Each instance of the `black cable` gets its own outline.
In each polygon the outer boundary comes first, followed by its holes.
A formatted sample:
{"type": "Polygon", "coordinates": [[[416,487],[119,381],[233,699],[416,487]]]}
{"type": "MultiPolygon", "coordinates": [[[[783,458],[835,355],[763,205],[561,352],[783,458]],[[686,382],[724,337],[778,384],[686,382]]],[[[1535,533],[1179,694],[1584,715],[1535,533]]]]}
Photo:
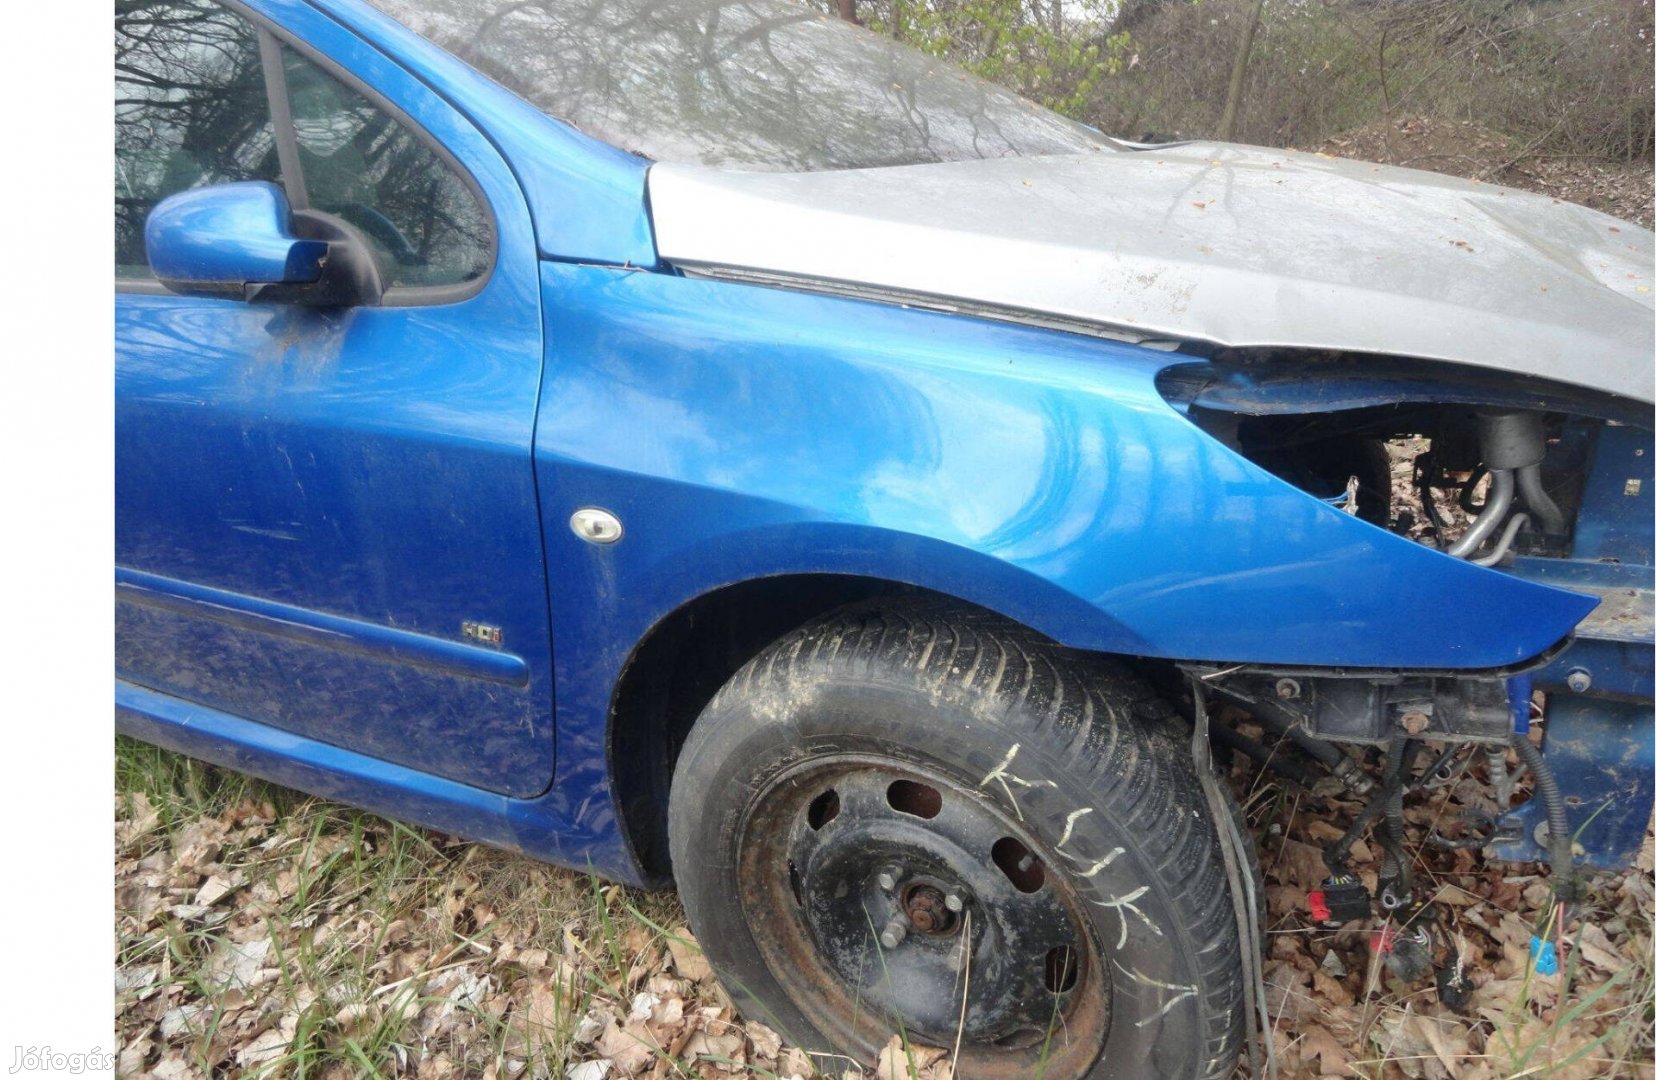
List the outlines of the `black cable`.
{"type": "Polygon", "coordinates": [[[1290,739],[1303,750],[1331,770],[1347,759],[1346,755],[1336,747],[1306,731],[1300,717],[1280,704],[1267,698],[1246,702],[1256,711],[1256,719],[1279,735],[1290,739]]]}
{"type": "Polygon", "coordinates": [[[1575,875],[1573,865],[1573,841],[1565,805],[1556,777],[1542,752],[1530,742],[1526,734],[1513,732],[1508,739],[1519,758],[1531,771],[1547,818],[1549,859],[1552,867],[1552,890],[1558,899],[1571,902],[1583,899],[1584,885],[1575,875]]]}
{"type": "Polygon", "coordinates": [[[1394,737],[1388,747],[1382,787],[1359,811],[1349,829],[1337,843],[1323,851],[1323,862],[1334,875],[1344,874],[1350,850],[1370,823],[1384,815],[1394,795],[1400,792],[1405,779],[1403,772],[1405,744],[1411,741],[1401,737],[1394,737]]]}
{"type": "MultiPolygon", "coordinates": [[[[1309,791],[1314,788],[1317,778],[1301,761],[1289,756],[1287,747],[1273,748],[1218,723],[1210,723],[1210,736],[1213,742],[1232,750],[1242,753],[1309,791]]],[[[1279,735],[1285,734],[1278,721],[1260,716],[1253,711],[1258,704],[1252,699],[1221,687],[1204,684],[1204,688],[1246,707],[1265,728],[1279,735]]],[[[1185,697],[1174,692],[1170,683],[1166,683],[1167,695],[1186,722],[1195,723],[1193,707],[1185,697]]],[[[1338,759],[1350,761],[1337,750],[1306,734],[1308,740],[1332,751],[1338,759]]],[[[1319,765],[1328,763],[1295,740],[1319,765]]],[[[1348,769],[1361,778],[1365,775],[1352,764],[1348,769]]]]}
{"type": "Polygon", "coordinates": [[[1462,812],[1457,820],[1468,828],[1468,834],[1457,838],[1446,837],[1435,826],[1427,837],[1425,841],[1435,847],[1448,850],[1481,848],[1489,846],[1495,841],[1496,815],[1488,811],[1473,808],[1462,812]]]}
{"type": "Polygon", "coordinates": [[[1447,546],[1446,529],[1436,504],[1432,481],[1435,477],[1435,452],[1429,450],[1415,458],[1414,482],[1417,494],[1440,547],[1447,546]]]}
{"type": "Polygon", "coordinates": [[[1473,503],[1472,497],[1478,483],[1486,476],[1488,471],[1483,464],[1479,464],[1474,470],[1468,480],[1461,486],[1457,501],[1462,510],[1473,517],[1477,516],[1484,510],[1484,504],[1473,503]]]}
{"type": "MultiPolygon", "coordinates": [[[[1396,780],[1389,786],[1384,813],[1385,826],[1379,837],[1385,856],[1378,876],[1381,880],[1390,882],[1393,899],[1405,901],[1412,893],[1412,873],[1403,844],[1405,837],[1403,813],[1403,796],[1410,789],[1414,762],[1421,748],[1420,742],[1410,739],[1402,740],[1403,744],[1396,780]]],[[[1386,904],[1384,888],[1382,894],[1382,904],[1391,907],[1396,905],[1386,904]]]]}
{"type": "Polygon", "coordinates": [[[1454,774],[1439,775],[1468,744],[1462,743],[1450,743],[1434,762],[1410,786],[1410,791],[1447,781],[1454,774]]]}

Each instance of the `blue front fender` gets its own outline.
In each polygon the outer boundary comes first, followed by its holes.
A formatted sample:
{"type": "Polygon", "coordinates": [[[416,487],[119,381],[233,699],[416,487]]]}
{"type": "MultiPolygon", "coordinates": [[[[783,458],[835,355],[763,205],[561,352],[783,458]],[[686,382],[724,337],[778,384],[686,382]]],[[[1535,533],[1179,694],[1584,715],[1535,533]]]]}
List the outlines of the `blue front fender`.
{"type": "Polygon", "coordinates": [[[612,690],[635,647],[660,619],[699,596],[737,582],[775,574],[844,573],[904,582],[956,596],[1016,619],[1073,648],[1160,657],[1296,665],[1474,669],[1522,662],[1559,641],[1596,601],[1456,560],[1349,516],[1267,473],[1194,427],[1160,397],[1154,378],[1170,357],[1158,351],[1062,333],[783,290],[592,266],[542,263],[548,349],[535,448],[555,630],[558,775],[545,803],[607,861],[616,856],[606,747],[612,690]],[[572,511],[590,505],[616,512],[626,528],[621,542],[600,547],[577,539],[566,524],[572,511]]]}
{"type": "Polygon", "coordinates": [[[1074,648],[1166,657],[1294,665],[1477,669],[1521,662],[1559,641],[1595,601],[1450,558],[1343,513],[1262,470],[1191,425],[1161,398],[1154,385],[1166,353],[1073,335],[761,287],[561,264],[542,264],[550,351],[535,445],[563,666],[571,609],[601,612],[606,638],[641,632],[668,610],[710,589],[762,574],[830,572],[886,577],[957,595],[1013,617],[1074,648]],[[622,516],[628,537],[612,548],[578,542],[564,524],[574,508],[599,505],[622,516]]]}

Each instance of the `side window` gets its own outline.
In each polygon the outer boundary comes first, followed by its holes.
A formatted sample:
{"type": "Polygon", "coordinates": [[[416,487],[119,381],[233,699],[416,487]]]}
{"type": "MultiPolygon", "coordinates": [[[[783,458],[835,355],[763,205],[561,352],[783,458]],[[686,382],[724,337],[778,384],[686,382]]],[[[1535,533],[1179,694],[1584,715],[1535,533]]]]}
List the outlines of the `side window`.
{"type": "Polygon", "coordinates": [[[260,62],[257,31],[245,19],[209,0],[117,0],[115,16],[115,211],[117,279],[150,278],[143,240],[144,220],[159,199],[188,187],[242,180],[280,180],[275,143],[260,62]]]}
{"type": "Polygon", "coordinates": [[[367,238],[376,253],[386,287],[460,284],[486,274],[491,247],[490,222],[469,187],[436,151],[377,106],[286,46],[282,50],[285,77],[308,206],[343,218],[367,238]]]}
{"type": "Polygon", "coordinates": [[[163,197],[193,187],[244,180],[281,182],[293,209],[324,211],[350,223],[374,250],[386,288],[463,284],[487,274],[492,250],[491,222],[477,195],[444,156],[387,112],[308,59],[215,0],[116,0],[116,166],[115,175],[116,279],[151,279],[142,236],[147,215],[163,197]],[[282,72],[266,72],[261,63],[261,37],[269,54],[282,56],[282,72]],[[292,125],[269,105],[286,93],[292,125]]]}

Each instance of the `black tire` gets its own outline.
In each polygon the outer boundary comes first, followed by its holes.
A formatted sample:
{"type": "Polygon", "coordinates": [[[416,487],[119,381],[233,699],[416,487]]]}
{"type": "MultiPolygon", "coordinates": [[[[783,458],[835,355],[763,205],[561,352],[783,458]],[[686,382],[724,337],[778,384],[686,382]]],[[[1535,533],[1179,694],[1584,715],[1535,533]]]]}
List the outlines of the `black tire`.
{"type": "MultiPolygon", "coordinates": [[[[778,852],[811,851],[810,874],[839,875],[851,856],[834,847],[837,827],[853,847],[863,835],[922,846],[904,859],[931,867],[932,840],[915,828],[958,829],[938,851],[965,850],[959,836],[982,836],[985,824],[1026,848],[1044,883],[1021,899],[983,865],[956,867],[981,924],[962,936],[986,935],[981,957],[965,960],[957,943],[950,961],[971,970],[970,992],[998,1002],[996,978],[1033,979],[1027,945],[1017,921],[1066,912],[1077,939],[1062,961],[1083,973],[1071,988],[1052,975],[1052,950],[1045,955],[1054,1017],[1039,1048],[1015,1031],[998,1047],[990,1018],[962,1046],[963,1071],[972,1075],[1020,1075],[1038,1053],[1047,1080],[1087,1077],[1222,1077],[1230,1075],[1243,1038],[1244,1003],[1238,934],[1215,830],[1189,756],[1188,729],[1145,683],[1118,664],[1064,651],[1013,624],[959,606],[924,604],[901,609],[849,607],[784,637],[745,666],[708,704],[683,747],[670,792],[670,852],[690,924],[718,975],[746,1016],[779,1027],[806,1050],[843,1052],[867,1064],[899,1026],[917,1040],[951,1047],[953,1038],[925,1032],[937,1005],[892,974],[899,962],[922,972],[939,940],[914,933],[908,954],[877,948],[898,1016],[880,1015],[878,979],[859,986],[851,1019],[835,1007],[850,992],[830,977],[847,963],[843,916],[790,859],[772,866],[778,852]],[[908,777],[947,811],[932,822],[881,822],[867,792],[884,775],[908,777]],[[829,783],[851,792],[847,812],[819,824],[826,798],[837,816],[841,797],[829,783]],[[1027,917],[1005,900],[1044,905],[1027,917]]],[[[862,905],[871,947],[882,893],[848,892],[842,879],[835,895],[862,905]]],[[[903,918],[917,899],[881,885],[903,918]]],[[[979,865],[1001,859],[977,849],[979,865]]]]}

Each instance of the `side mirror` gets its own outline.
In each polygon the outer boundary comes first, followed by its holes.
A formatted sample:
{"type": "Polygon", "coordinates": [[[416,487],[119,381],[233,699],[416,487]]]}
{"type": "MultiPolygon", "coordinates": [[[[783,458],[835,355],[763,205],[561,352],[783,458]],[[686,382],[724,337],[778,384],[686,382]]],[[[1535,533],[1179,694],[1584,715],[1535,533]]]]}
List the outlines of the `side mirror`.
{"type": "Polygon", "coordinates": [[[154,207],[145,224],[145,242],[150,269],[164,286],[177,294],[334,307],[379,302],[379,273],[365,247],[345,229],[315,215],[293,215],[283,190],[269,182],[236,182],[188,190],[167,197],[154,207]]]}

